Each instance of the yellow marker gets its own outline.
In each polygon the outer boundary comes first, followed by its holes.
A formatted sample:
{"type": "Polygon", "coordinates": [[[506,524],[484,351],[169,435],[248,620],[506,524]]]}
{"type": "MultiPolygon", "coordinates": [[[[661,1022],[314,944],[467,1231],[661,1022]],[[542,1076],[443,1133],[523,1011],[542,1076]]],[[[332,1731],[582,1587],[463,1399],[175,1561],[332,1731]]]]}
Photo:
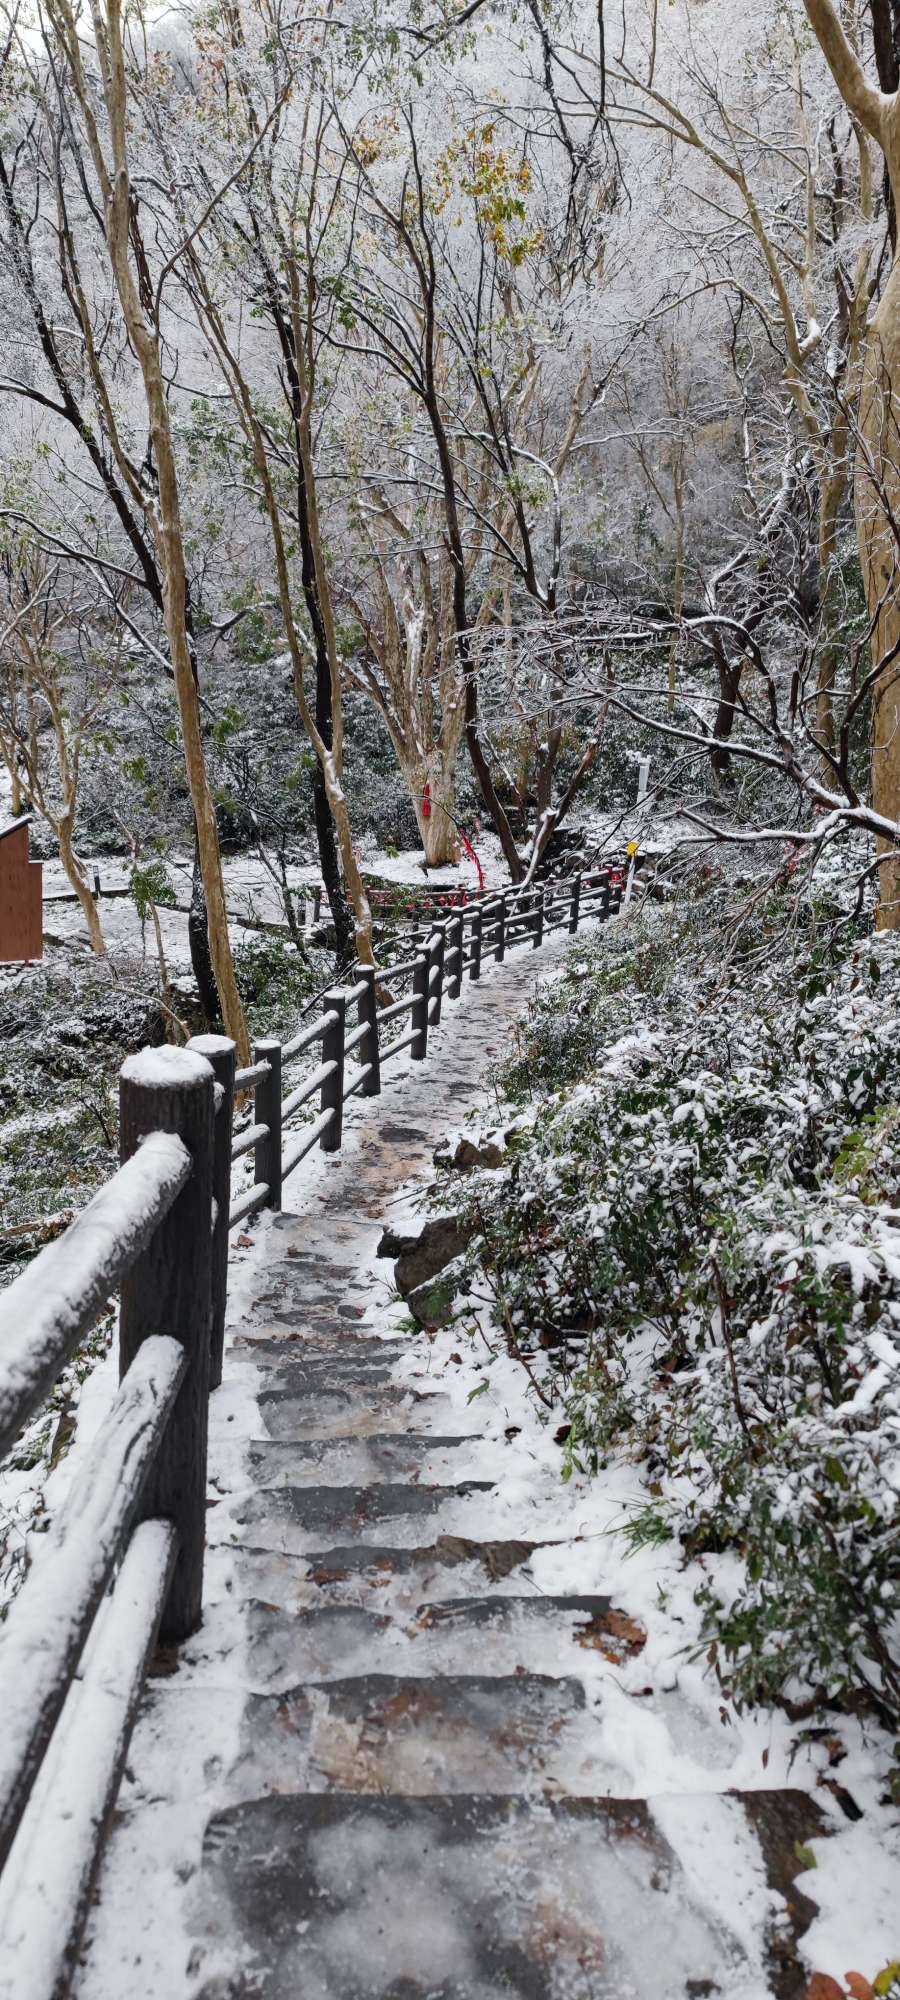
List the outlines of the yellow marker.
{"type": "Polygon", "coordinates": [[[636,841],[628,842],[627,851],[630,857],[636,855],[639,850],[639,843],[636,841]]]}

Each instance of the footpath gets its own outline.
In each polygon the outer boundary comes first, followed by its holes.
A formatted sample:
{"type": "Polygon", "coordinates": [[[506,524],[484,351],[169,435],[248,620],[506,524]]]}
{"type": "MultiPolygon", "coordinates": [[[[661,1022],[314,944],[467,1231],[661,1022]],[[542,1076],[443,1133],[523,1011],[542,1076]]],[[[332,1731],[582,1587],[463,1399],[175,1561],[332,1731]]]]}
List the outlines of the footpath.
{"type": "Polygon", "coordinates": [[[382,1098],[349,1105],[342,1153],[311,1158],[289,1188],[291,1211],[250,1226],[239,1241],[223,1387],[212,1398],[206,1601],[203,1629],[175,1660],[159,1657],[142,1706],[75,1987],[77,2000],[696,2000],[801,2000],[807,1984],[797,1945],[812,1916],[808,1842],[823,1831],[820,1807],[801,1789],[738,1789],[712,1754],[688,1791],[630,1796],[608,1720],[645,1633],[626,1598],[598,1589],[571,1592],[565,1542],[534,1533],[526,1493],[505,1491],[503,1452],[479,1430],[480,1400],[464,1404],[443,1385],[427,1333],[410,1333],[377,1243],[431,1177],[433,1148],[487,1092],[532,978],[560,962],[567,941],[490,969],[434,1035],[435,1059],[386,1080],[382,1098]]]}

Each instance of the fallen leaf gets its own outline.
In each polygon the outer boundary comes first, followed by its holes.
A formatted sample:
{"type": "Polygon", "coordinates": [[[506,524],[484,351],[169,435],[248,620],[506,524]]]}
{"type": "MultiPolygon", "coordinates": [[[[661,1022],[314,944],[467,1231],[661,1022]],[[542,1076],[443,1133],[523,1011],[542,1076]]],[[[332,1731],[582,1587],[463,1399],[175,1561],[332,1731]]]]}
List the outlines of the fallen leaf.
{"type": "Polygon", "coordinates": [[[853,2000],[875,2000],[875,1990],[869,1980],[863,1975],[856,1971],[847,1971],[844,1976],[848,1992],[853,2000]]]}
{"type": "Polygon", "coordinates": [[[457,1352],[453,1352],[449,1357],[449,1362],[455,1365],[462,1365],[462,1356],[457,1352]]]}
{"type": "Polygon", "coordinates": [[[845,2000],[845,1996],[841,1987],[831,1976],[823,1973],[814,1973],[807,1986],[805,2000],[845,2000]]]}
{"type": "Polygon", "coordinates": [[[244,1234],[240,1234],[236,1240],[237,1247],[252,1247],[254,1239],[244,1234]]]}
{"type": "Polygon", "coordinates": [[[647,1632],[640,1623],[621,1610],[612,1607],[608,1612],[597,1614],[575,1636],[579,1646],[599,1651],[614,1664],[638,1654],[646,1644],[647,1632]]]}

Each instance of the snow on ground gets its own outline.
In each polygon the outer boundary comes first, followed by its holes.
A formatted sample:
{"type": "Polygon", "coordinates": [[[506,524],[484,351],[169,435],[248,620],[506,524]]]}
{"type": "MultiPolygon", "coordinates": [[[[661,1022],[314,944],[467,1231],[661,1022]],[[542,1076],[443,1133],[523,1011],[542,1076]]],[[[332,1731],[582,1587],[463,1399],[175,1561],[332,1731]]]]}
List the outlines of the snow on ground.
{"type": "MultiPolygon", "coordinates": [[[[93,857],[86,852],[79,856],[91,881],[96,867],[101,881],[100,917],[110,955],[134,959],[155,953],[152,924],[143,929],[131,897],[117,892],[127,889],[132,863],[127,857],[93,857]]],[[[284,910],[276,874],[253,852],[223,857],[225,889],[235,943],[259,935],[242,917],[261,923],[284,924],[284,910]]],[[[364,875],[372,880],[438,892],[450,888],[478,888],[478,870],[465,852],[458,866],[424,868],[421,849],[387,852],[363,840],[357,850],[364,875]]],[[[171,971],[177,975],[189,970],[186,911],[190,900],[192,865],[190,853],[173,853],[165,857],[166,874],[180,908],[158,910],[164,944],[171,971]]],[[[661,846],[670,845],[675,834],[645,807],[624,814],[594,816],[584,830],[590,846],[602,849],[605,843],[619,855],[632,837],[661,846]]],[[[43,862],[44,933],[69,945],[87,941],[83,918],[58,860],[43,862]]],[[[508,872],[497,837],[483,832],[476,844],[487,888],[508,886],[508,872]]],[[[321,879],[318,863],[290,863],[285,870],[289,888],[297,894],[298,910],[321,879]]]]}

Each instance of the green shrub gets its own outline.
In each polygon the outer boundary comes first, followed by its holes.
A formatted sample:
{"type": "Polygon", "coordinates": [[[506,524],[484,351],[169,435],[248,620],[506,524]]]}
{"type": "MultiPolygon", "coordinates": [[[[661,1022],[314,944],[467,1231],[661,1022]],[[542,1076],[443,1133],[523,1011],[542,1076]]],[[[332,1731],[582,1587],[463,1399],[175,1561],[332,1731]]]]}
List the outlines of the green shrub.
{"type": "Polygon", "coordinates": [[[696,911],[680,931],[665,913],[577,947],[565,975],[533,1004],[505,1079],[509,1095],[535,1105],[534,1122],[502,1170],[471,1175],[451,1192],[478,1230],[473,1252],[511,1351],[526,1356],[545,1400],[565,1415],[564,1472],[595,1472],[614,1451],[628,1453],[644,1472],[654,1532],[680,1536],[687,1553],[736,1551],[743,1559],[739,1586],[710,1579],[700,1591],[704,1642],[738,1701],[818,1687],[835,1699],[862,1692],[887,1719],[900,1720],[900,1670],[890,1633],[900,1615],[900,1396],[900,1241],[896,1134],[900,1111],[900,1040],[896,1032],[900,950],[890,935],[862,949],[852,937],[750,966],[709,948],[690,962],[696,911]]]}

